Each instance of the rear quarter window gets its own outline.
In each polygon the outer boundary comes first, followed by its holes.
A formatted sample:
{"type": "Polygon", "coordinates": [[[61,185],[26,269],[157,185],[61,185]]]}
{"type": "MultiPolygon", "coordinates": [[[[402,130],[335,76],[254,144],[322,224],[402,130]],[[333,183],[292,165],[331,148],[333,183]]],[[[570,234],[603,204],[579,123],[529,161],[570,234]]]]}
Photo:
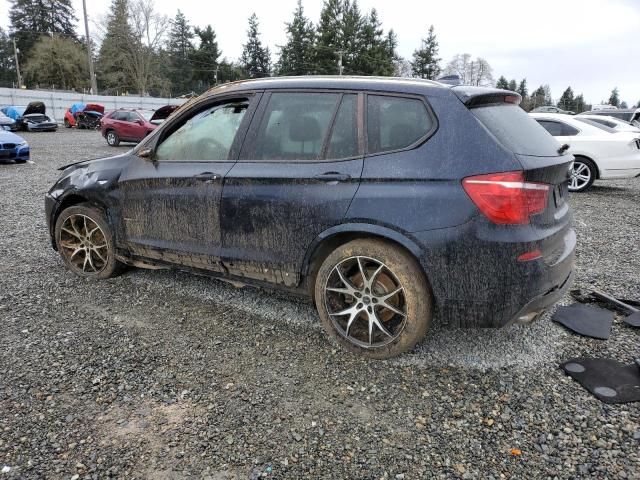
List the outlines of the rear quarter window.
{"type": "Polygon", "coordinates": [[[472,113],[481,123],[506,149],[518,154],[545,157],[558,156],[559,143],[519,106],[511,104],[502,104],[480,107],[471,109],[472,113]]]}

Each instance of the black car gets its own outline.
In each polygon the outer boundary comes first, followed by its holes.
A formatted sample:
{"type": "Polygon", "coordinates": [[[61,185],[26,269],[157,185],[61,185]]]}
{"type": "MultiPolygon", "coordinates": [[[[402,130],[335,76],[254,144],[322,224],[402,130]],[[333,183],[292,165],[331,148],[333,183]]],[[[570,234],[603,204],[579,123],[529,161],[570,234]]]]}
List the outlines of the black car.
{"type": "Polygon", "coordinates": [[[105,278],[115,275],[124,265],[174,267],[262,286],[272,286],[312,297],[326,331],[345,347],[373,358],[386,358],[408,350],[424,337],[431,322],[467,327],[494,327],[533,321],[564,294],[571,283],[576,240],[567,199],[568,174],[574,158],[518,106],[521,97],[514,93],[480,87],[450,86],[429,81],[380,78],[300,77],[246,81],[218,87],[185,105],[129,153],[109,158],[81,162],[68,166],[46,196],[46,216],[53,246],[71,270],[82,277],[105,278]]]}

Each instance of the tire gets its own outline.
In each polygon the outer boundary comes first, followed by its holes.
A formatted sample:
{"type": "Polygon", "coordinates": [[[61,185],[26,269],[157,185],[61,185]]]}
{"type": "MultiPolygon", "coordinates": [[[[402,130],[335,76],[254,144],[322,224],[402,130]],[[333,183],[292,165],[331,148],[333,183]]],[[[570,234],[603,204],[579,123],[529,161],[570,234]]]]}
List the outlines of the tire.
{"type": "Polygon", "coordinates": [[[579,156],[575,158],[569,184],[569,192],[583,192],[590,188],[597,176],[597,167],[593,161],[587,158],[579,156]]]}
{"type": "Polygon", "coordinates": [[[349,242],[337,248],[322,262],[315,279],[315,301],[322,325],[329,336],[345,349],[368,358],[381,359],[390,358],[411,350],[426,334],[432,318],[432,297],[430,288],[419,264],[404,250],[390,243],[375,239],[363,239],[349,242]],[[367,279],[370,288],[361,280],[367,279]]]}
{"type": "Polygon", "coordinates": [[[56,221],[54,233],[57,247],[60,254],[67,267],[78,276],[86,278],[103,279],[115,276],[121,272],[124,266],[115,257],[113,234],[104,214],[100,209],[86,203],[69,207],[62,211],[56,221]]]}
{"type": "Polygon", "coordinates": [[[106,134],[106,138],[107,142],[110,146],[115,147],[119,145],[120,141],[118,134],[113,130],[109,130],[106,134]]]}
{"type": "Polygon", "coordinates": [[[23,159],[16,159],[14,160],[16,164],[23,164],[27,162],[27,160],[23,159]]]}
{"type": "Polygon", "coordinates": [[[72,127],[68,119],[66,118],[64,118],[64,127],[67,128],[72,128],[72,127]]]}

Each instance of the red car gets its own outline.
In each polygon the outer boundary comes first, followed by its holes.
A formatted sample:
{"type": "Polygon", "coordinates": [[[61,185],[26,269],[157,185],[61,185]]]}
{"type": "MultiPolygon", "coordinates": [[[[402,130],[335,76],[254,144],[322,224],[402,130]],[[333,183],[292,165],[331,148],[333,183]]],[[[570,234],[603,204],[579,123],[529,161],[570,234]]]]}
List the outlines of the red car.
{"type": "Polygon", "coordinates": [[[110,112],[102,118],[101,125],[101,132],[110,146],[117,146],[121,142],[131,142],[138,143],[150,133],[170,115],[179,106],[173,105],[167,105],[156,110],[136,109],[120,109],[110,112]]]}
{"type": "Polygon", "coordinates": [[[87,128],[91,129],[96,127],[104,113],[105,109],[103,105],[99,104],[91,104],[76,103],[66,110],[64,117],[64,126],[67,128],[77,127],[78,128],[87,128]]]}

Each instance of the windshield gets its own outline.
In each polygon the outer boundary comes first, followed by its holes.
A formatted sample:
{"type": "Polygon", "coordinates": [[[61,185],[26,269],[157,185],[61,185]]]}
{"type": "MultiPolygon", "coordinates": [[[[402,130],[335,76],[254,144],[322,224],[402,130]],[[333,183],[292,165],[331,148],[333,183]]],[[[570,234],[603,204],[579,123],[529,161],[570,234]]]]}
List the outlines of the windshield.
{"type": "Polygon", "coordinates": [[[574,117],[575,119],[576,120],[581,122],[587,124],[605,131],[609,133],[616,133],[615,129],[602,124],[597,121],[589,119],[583,118],[574,117]]]}
{"type": "Polygon", "coordinates": [[[516,105],[504,104],[502,105],[495,105],[471,109],[471,111],[480,121],[497,139],[502,145],[511,151],[518,154],[545,157],[558,156],[559,143],[542,127],[521,108],[516,105]]]}

